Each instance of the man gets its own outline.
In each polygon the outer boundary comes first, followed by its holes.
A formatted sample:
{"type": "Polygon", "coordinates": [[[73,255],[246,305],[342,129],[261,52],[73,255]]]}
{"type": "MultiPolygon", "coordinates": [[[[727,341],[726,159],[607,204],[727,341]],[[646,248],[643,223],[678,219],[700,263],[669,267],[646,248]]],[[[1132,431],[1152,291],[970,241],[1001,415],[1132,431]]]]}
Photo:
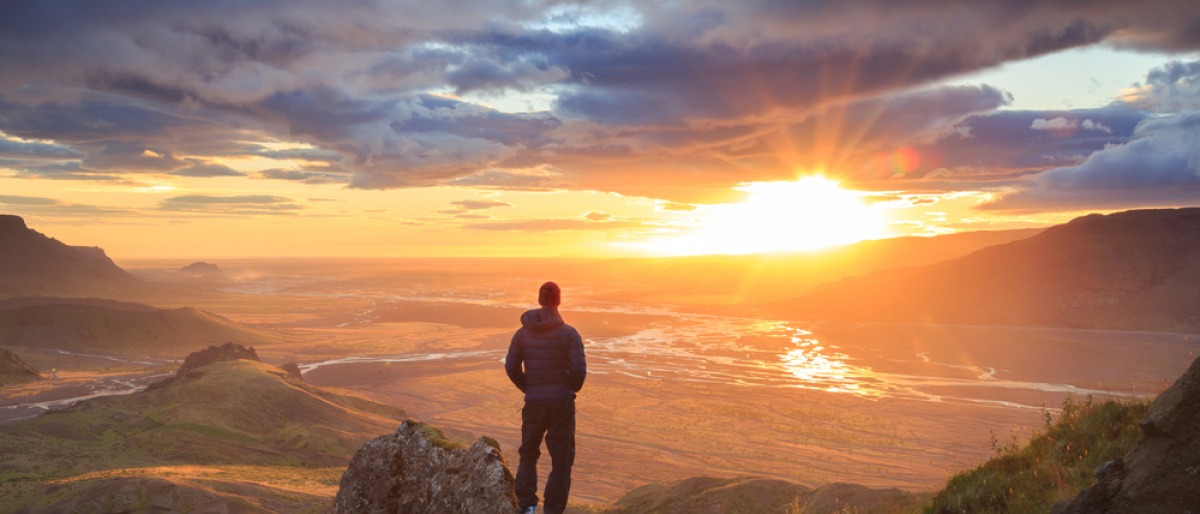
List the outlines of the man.
{"type": "Polygon", "coordinates": [[[561,291],[555,282],[547,282],[540,287],[538,301],[541,308],[528,311],[521,316],[522,326],[513,336],[505,362],[507,376],[525,394],[522,412],[521,445],[519,449],[520,461],[515,481],[515,490],[522,514],[534,514],[538,503],[537,488],[537,462],[543,437],[550,455],[552,467],[545,488],[545,514],[560,514],[565,510],[569,493],[575,452],[575,395],[582,388],[586,375],[586,361],[581,337],[575,329],[564,322],[558,310],[561,300],[561,291]]]}

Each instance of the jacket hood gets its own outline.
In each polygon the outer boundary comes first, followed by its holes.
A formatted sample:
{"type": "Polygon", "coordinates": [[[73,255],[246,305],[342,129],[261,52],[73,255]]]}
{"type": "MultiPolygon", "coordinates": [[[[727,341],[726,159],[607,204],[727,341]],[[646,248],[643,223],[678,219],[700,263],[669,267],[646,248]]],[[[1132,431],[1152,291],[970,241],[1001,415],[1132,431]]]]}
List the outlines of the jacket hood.
{"type": "Polygon", "coordinates": [[[542,309],[534,309],[525,312],[520,319],[523,327],[532,331],[539,332],[555,328],[564,324],[562,317],[556,311],[549,311],[542,309]]]}

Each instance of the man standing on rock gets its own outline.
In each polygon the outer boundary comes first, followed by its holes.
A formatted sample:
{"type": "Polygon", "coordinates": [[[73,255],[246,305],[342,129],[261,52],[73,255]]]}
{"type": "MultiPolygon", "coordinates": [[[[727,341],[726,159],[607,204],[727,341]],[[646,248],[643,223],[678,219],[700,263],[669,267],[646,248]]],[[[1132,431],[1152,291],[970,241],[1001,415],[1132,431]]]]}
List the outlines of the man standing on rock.
{"type": "Polygon", "coordinates": [[[548,514],[561,514],[566,508],[571,482],[571,471],[575,454],[575,398],[586,378],[586,361],[581,336],[574,328],[564,322],[558,310],[561,300],[561,289],[553,282],[547,282],[540,287],[538,301],[541,308],[528,311],[521,316],[522,327],[513,336],[505,362],[507,376],[526,395],[522,415],[521,445],[519,449],[520,461],[514,487],[522,514],[535,514],[537,504],[537,465],[543,436],[550,455],[552,467],[546,484],[544,510],[548,514]]]}

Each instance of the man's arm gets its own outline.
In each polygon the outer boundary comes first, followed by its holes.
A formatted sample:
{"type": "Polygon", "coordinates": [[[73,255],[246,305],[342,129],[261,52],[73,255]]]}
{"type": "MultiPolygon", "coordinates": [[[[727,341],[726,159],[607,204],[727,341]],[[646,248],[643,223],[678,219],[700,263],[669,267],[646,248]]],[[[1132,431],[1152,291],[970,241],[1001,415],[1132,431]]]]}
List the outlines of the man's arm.
{"type": "Polygon", "coordinates": [[[571,389],[576,392],[580,391],[586,378],[587,372],[586,359],[584,349],[581,338],[577,331],[572,331],[569,340],[568,369],[571,389]]]}
{"type": "Polygon", "coordinates": [[[526,392],[525,375],[523,369],[523,346],[520,341],[520,330],[513,334],[505,361],[505,369],[509,378],[515,386],[523,392],[526,392]]]}

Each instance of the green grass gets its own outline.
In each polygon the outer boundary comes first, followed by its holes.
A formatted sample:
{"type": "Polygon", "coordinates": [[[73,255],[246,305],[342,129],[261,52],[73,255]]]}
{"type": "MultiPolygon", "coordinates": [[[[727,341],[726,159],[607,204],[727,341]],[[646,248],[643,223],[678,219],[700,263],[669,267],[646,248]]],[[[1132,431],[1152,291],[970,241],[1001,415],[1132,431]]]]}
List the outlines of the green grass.
{"type": "Polygon", "coordinates": [[[449,450],[456,449],[462,449],[463,446],[447,438],[443,432],[437,428],[422,422],[417,422],[417,427],[428,441],[438,447],[449,450]]]}
{"type": "Polygon", "coordinates": [[[1095,483],[1094,471],[1103,463],[1127,452],[1141,436],[1137,421],[1145,415],[1149,405],[1148,401],[1094,403],[1090,396],[1082,402],[1067,398],[1058,421],[1051,423],[1051,414],[1045,412],[1045,429],[1022,448],[1014,442],[1002,445],[994,441],[997,456],[978,468],[951,477],[945,489],[936,494],[925,513],[991,512],[1003,513],[1047,512],[1054,502],[1073,497],[1081,490],[1095,483]]]}

